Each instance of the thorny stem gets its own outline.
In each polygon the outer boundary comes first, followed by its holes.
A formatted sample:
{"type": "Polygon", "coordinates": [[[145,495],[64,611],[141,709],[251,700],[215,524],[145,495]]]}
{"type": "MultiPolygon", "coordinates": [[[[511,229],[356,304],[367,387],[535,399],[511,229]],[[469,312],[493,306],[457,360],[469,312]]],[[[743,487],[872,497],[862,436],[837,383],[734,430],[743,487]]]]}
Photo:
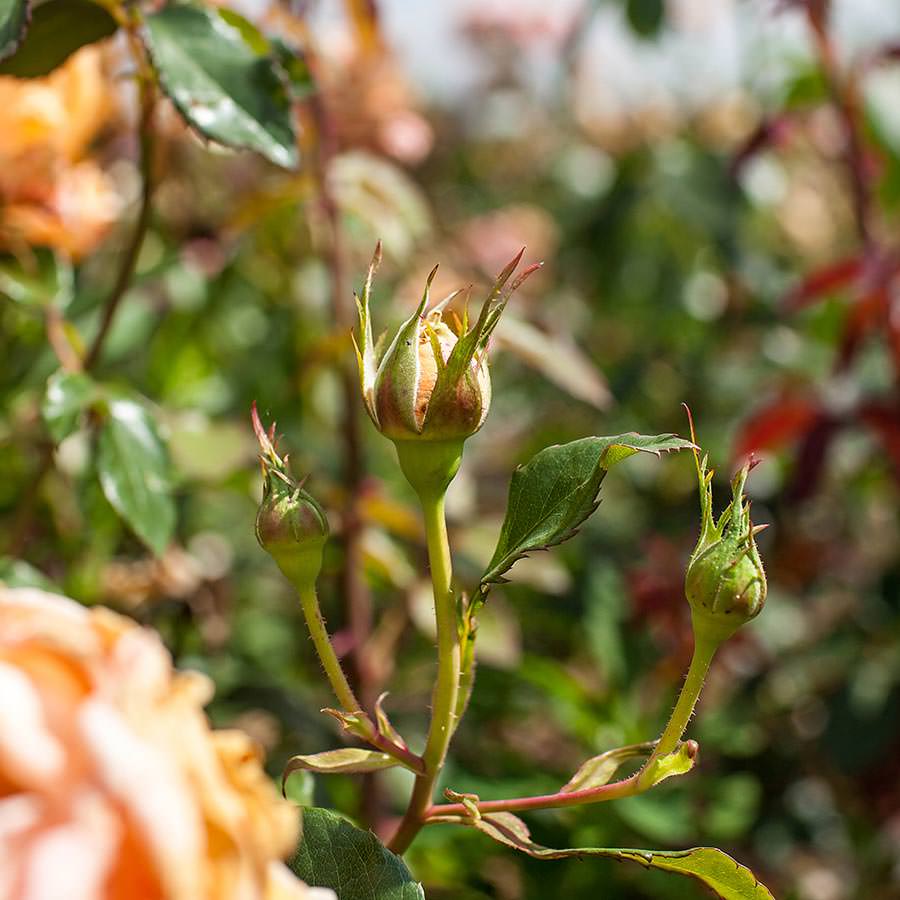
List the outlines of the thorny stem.
{"type": "Polygon", "coordinates": [[[394,853],[401,853],[405,851],[426,821],[435,782],[443,765],[453,731],[460,677],[461,655],[456,605],[451,587],[452,567],[444,511],[444,494],[437,497],[421,496],[434,597],[438,648],[438,668],[433,697],[431,720],[423,758],[426,773],[417,777],[407,810],[401,823],[389,846],[394,853]]]}
{"type": "Polygon", "coordinates": [[[355,712],[362,709],[347,679],[330,639],[319,605],[315,588],[311,587],[300,591],[301,604],[308,629],[321,664],[342,709],[348,712],[355,712]]]}
{"type": "MultiPolygon", "coordinates": [[[[308,587],[298,590],[306,624],[324,672],[343,711],[349,713],[361,713],[361,708],[359,702],[344,672],[333,646],[320,608],[315,587],[308,587]]],[[[378,732],[367,718],[362,718],[362,726],[365,732],[364,737],[370,744],[402,761],[406,765],[415,771],[422,771],[422,761],[404,747],[399,746],[388,737],[378,732]]]]}

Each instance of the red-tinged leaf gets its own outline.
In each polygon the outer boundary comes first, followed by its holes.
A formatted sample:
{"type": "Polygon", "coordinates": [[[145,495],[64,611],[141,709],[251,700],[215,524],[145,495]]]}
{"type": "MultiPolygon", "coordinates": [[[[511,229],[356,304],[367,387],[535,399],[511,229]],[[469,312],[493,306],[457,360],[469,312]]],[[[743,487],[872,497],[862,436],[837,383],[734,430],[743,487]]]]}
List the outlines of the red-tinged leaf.
{"type": "Polygon", "coordinates": [[[796,396],[785,396],[761,408],[744,423],[735,442],[734,458],[742,459],[754,452],[777,449],[795,441],[804,435],[813,425],[820,413],[819,403],[813,398],[796,396]]]}
{"type": "Polygon", "coordinates": [[[824,471],[832,441],[846,422],[823,413],[812,422],[802,439],[793,468],[793,478],[784,491],[785,499],[799,503],[814,494],[824,471]]]}
{"type": "Polygon", "coordinates": [[[842,371],[849,366],[866,337],[875,329],[885,310],[889,301],[888,293],[882,284],[880,288],[867,292],[859,298],[852,308],[845,324],[835,364],[836,371],[842,371]]]}
{"type": "Polygon", "coordinates": [[[873,401],[862,405],[858,413],[859,420],[868,425],[879,439],[890,457],[899,478],[900,476],[900,408],[883,403],[873,401]]]}
{"type": "Polygon", "coordinates": [[[866,262],[862,256],[852,256],[816,270],[809,274],[791,291],[785,297],[783,303],[790,310],[797,310],[813,304],[834,291],[849,285],[862,274],[866,262]]]}
{"type": "Polygon", "coordinates": [[[885,292],[884,302],[887,324],[888,341],[896,373],[900,373],[900,314],[896,313],[891,310],[891,297],[885,292]]]}

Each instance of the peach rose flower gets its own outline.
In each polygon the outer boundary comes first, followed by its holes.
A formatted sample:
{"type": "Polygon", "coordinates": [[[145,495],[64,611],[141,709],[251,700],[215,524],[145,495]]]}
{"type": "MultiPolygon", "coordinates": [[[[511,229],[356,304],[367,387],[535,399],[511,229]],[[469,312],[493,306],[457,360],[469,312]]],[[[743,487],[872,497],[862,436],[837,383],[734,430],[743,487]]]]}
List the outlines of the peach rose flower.
{"type": "Polygon", "coordinates": [[[335,900],[332,891],[307,888],[280,862],[294,847],[298,834],[297,810],[281,798],[261,767],[259,754],[247,735],[237,730],[211,731],[202,709],[213,693],[210,680],[198,673],[176,671],[157,634],[102,607],[88,609],[67,598],[34,589],[0,589],[0,860],[0,900],[335,900]]]}
{"type": "Polygon", "coordinates": [[[121,199],[110,177],[93,160],[86,158],[92,142],[109,123],[115,107],[112,80],[105,71],[102,49],[91,45],[79,51],[45,78],[27,79],[0,76],[0,245],[16,251],[24,244],[54,247],[77,259],[89,252],[103,239],[119,214],[121,199]]]}

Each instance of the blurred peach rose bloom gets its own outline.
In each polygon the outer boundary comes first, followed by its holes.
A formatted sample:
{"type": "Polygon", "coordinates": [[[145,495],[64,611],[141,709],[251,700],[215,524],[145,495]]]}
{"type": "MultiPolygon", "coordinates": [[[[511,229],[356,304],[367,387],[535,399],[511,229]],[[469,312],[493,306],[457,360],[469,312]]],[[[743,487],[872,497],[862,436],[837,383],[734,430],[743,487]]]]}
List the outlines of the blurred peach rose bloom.
{"type": "Polygon", "coordinates": [[[85,158],[93,140],[109,121],[114,108],[111,82],[104,69],[101,48],[85,47],[44,79],[0,78],[0,244],[14,250],[24,244],[54,247],[78,259],[100,243],[119,213],[120,199],[110,178],[94,161],[85,158]]]}
{"type": "Polygon", "coordinates": [[[211,731],[201,708],[212,697],[212,683],[201,674],[175,671],[159,638],[151,631],[102,607],[87,609],[69,599],[34,589],[0,589],[0,860],[0,899],[7,900],[268,900],[334,900],[333,892],[307,888],[279,861],[294,849],[299,819],[292,805],[282,800],[262,769],[258,752],[243,731],[211,731]]]}

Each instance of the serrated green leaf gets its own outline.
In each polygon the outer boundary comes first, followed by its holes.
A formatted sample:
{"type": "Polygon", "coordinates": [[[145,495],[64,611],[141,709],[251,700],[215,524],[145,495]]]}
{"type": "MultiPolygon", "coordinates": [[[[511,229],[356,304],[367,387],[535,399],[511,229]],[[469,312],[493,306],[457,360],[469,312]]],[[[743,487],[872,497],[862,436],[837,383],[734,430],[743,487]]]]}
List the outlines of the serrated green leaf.
{"type": "Polygon", "coordinates": [[[688,449],[693,446],[689,441],[671,434],[648,436],[630,433],[611,437],[588,437],[563,445],[555,445],[542,450],[526,464],[515,471],[512,478],[506,515],[494,554],[481,580],[482,593],[486,593],[489,584],[504,582],[504,575],[516,561],[530,552],[559,544],[573,536],[579,527],[597,508],[599,488],[608,469],[637,452],[660,454],[665,451],[688,449]]]}
{"type": "Polygon", "coordinates": [[[95,394],[95,384],[87,374],[59,370],[49,377],[41,409],[42,417],[53,440],[58,444],[76,429],[81,413],[89,405],[95,394]]]}
{"type": "Polygon", "coordinates": [[[64,310],[73,297],[74,277],[71,265],[54,254],[51,250],[43,248],[32,248],[28,254],[21,257],[6,255],[0,256],[0,294],[16,302],[27,306],[46,307],[52,304],[64,310]]]}
{"type": "Polygon", "coordinates": [[[147,18],[146,36],[149,50],[162,87],[188,124],[206,138],[233,148],[254,150],[278,165],[295,169],[299,161],[288,90],[268,42],[254,26],[232,11],[225,12],[171,4],[147,18]]]}
{"type": "Polygon", "coordinates": [[[297,850],[287,863],[295,874],[310,886],[332,888],[340,900],[424,900],[424,892],[421,885],[415,881],[401,859],[386,849],[371,832],[361,830],[329,810],[318,808],[307,808],[302,811],[302,837],[297,850]]]}
{"type": "MultiPolygon", "coordinates": [[[[42,77],[54,70],[80,48],[110,36],[117,30],[117,23],[107,10],[90,0],[48,0],[35,6],[27,32],[17,50],[0,65],[0,75],[10,75],[22,78],[42,77]]],[[[0,0],[3,4],[9,0],[0,0]]]]}
{"type": "Polygon", "coordinates": [[[323,774],[357,774],[376,771],[398,765],[399,761],[385,753],[359,748],[342,748],[309,755],[297,755],[289,759],[282,778],[287,779],[294,771],[307,771],[323,774]]]}
{"type": "Polygon", "coordinates": [[[691,877],[710,888],[723,900],[775,900],[769,890],[759,882],[751,871],[720,850],[713,848],[696,848],[680,851],[656,851],[609,848],[582,848],[550,849],[534,843],[524,822],[511,813],[496,813],[479,819],[471,818],[459,821],[475,828],[501,843],[539,859],[557,859],[573,857],[600,857],[637,862],[648,868],[654,868],[691,877]]]}
{"type": "Polygon", "coordinates": [[[15,52],[23,39],[26,32],[28,20],[28,6],[26,0],[0,0],[0,60],[5,59],[15,52]]]}
{"type": "Polygon", "coordinates": [[[108,416],[101,429],[98,442],[97,465],[100,483],[107,500],[137,535],[159,556],[171,538],[175,523],[175,506],[170,493],[168,457],[152,418],[140,403],[130,399],[119,398],[109,401],[108,416]]]}

